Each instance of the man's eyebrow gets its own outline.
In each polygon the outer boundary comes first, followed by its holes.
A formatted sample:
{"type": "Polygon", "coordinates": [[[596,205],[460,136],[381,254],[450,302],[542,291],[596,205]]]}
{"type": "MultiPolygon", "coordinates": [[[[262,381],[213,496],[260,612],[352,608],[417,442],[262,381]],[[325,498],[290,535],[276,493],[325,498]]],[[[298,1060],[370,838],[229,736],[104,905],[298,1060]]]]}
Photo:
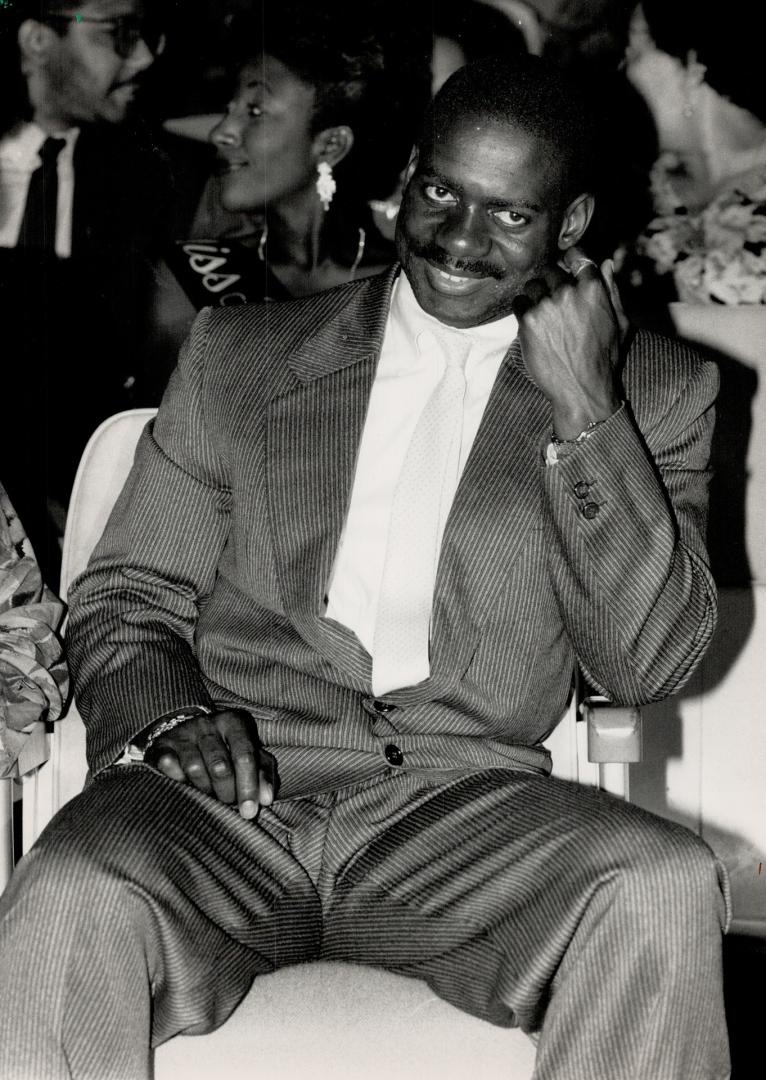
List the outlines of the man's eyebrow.
{"type": "Polygon", "coordinates": [[[463,191],[461,186],[444,175],[433,169],[425,168],[417,170],[420,176],[434,182],[440,186],[459,192],[463,191]]]}
{"type": "Polygon", "coordinates": [[[492,210],[516,209],[525,210],[534,213],[541,213],[543,208],[538,204],[529,202],[522,199],[506,199],[502,200],[489,200],[487,205],[492,210]]]}
{"type": "MultiPolygon", "coordinates": [[[[514,209],[525,210],[532,213],[542,213],[542,207],[538,204],[522,199],[487,199],[487,205],[490,210],[514,209]]],[[[462,195],[464,191],[463,187],[448,177],[434,169],[424,168],[417,173],[422,178],[462,195]]]]}

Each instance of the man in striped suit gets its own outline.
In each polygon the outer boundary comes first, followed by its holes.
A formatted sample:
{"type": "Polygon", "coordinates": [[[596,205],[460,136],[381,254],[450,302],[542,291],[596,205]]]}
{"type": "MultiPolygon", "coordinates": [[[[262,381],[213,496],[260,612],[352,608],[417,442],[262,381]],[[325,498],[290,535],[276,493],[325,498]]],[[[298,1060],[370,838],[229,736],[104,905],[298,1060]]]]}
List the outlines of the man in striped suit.
{"type": "Polygon", "coordinates": [[[375,965],[423,979],[455,1005],[496,1023],[540,1031],[537,1080],[723,1080],[729,1069],[721,987],[722,873],[710,850],[688,831],[592,790],[553,779],[543,742],[564,711],[576,659],[597,688],[619,703],[657,700],[683,684],[711,637],[717,608],[703,540],[715,371],[680,345],[626,328],[609,266],[595,267],[578,249],[593,212],[590,121],[584,96],[539,60],[472,64],[451,78],[434,101],[410,167],[397,233],[402,269],[296,302],[202,312],[95,556],[72,591],[69,646],[95,781],[56,816],[2,900],[0,1046],[4,1077],[148,1077],[151,1047],[181,1031],[206,1031],[223,1021],[259,973],[318,956],[375,965]]]}

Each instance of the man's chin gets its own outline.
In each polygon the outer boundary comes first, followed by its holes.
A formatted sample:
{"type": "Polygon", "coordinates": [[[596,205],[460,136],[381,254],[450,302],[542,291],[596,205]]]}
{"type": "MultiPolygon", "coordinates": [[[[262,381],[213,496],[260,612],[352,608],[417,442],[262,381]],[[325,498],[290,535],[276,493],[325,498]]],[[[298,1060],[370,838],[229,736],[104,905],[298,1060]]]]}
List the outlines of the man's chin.
{"type": "Polygon", "coordinates": [[[492,321],[509,312],[497,311],[497,298],[493,279],[483,278],[470,278],[439,272],[430,264],[416,267],[405,267],[405,271],[420,307],[428,314],[446,325],[464,329],[492,321]]]}

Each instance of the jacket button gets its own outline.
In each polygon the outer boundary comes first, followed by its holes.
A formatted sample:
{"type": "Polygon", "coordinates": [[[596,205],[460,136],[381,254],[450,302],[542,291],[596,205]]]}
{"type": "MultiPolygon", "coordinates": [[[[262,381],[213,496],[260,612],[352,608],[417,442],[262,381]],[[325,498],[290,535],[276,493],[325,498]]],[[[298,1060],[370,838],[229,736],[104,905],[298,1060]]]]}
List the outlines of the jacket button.
{"type": "Polygon", "coordinates": [[[590,492],[590,484],[584,481],[580,481],[575,484],[573,489],[575,496],[579,499],[586,499],[590,492]]]}
{"type": "Polygon", "coordinates": [[[587,502],[582,507],[582,513],[585,518],[589,520],[593,519],[599,514],[600,510],[599,504],[592,502],[587,502]]]}
{"type": "Polygon", "coordinates": [[[387,761],[393,766],[400,766],[403,762],[403,754],[400,748],[394,744],[386,745],[384,753],[387,761]]]}
{"type": "Polygon", "coordinates": [[[395,709],[396,706],[388,702],[377,699],[372,701],[372,708],[378,713],[385,714],[395,709]]]}

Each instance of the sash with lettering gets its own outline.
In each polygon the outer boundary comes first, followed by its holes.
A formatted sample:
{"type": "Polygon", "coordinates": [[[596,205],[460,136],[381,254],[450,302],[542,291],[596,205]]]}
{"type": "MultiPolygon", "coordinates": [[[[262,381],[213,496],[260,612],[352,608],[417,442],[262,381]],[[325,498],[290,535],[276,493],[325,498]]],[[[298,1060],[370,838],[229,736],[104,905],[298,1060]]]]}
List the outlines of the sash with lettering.
{"type": "Polygon", "coordinates": [[[220,306],[268,300],[281,300],[290,298],[288,292],[269,269],[267,263],[259,258],[256,250],[232,239],[210,240],[176,241],[165,254],[168,265],[189,298],[198,310],[206,306],[220,306]]]}

